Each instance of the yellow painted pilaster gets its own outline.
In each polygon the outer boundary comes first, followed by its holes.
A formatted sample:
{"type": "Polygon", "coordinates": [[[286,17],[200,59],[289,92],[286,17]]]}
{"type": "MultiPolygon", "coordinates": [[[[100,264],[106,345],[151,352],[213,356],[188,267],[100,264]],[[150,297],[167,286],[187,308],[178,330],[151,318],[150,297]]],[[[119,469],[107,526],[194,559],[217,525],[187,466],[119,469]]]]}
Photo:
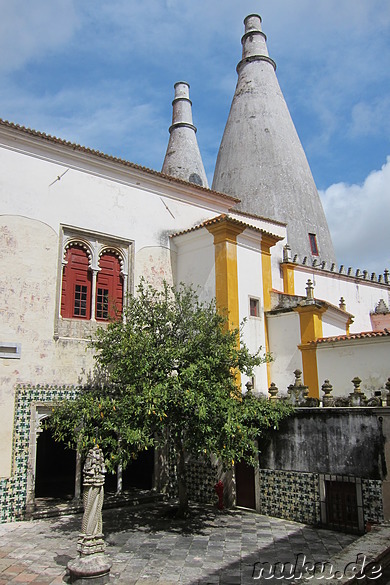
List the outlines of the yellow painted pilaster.
{"type": "MultiPolygon", "coordinates": [[[[208,231],[214,235],[215,261],[216,295],[216,300],[217,306],[222,312],[226,312],[228,317],[228,325],[230,329],[238,329],[240,324],[239,307],[238,278],[237,253],[237,236],[246,228],[230,222],[227,219],[207,227],[208,231]]],[[[237,377],[237,385],[241,388],[241,376],[239,371],[237,377]]]]}
{"type": "Polygon", "coordinates": [[[294,270],[294,265],[289,263],[281,263],[283,278],[283,287],[284,293],[292,295],[296,294],[295,293],[294,270]]]}
{"type": "Polygon", "coordinates": [[[319,398],[319,385],[318,378],[317,357],[316,353],[317,347],[316,340],[323,336],[322,318],[322,314],[326,311],[326,307],[321,307],[316,304],[307,304],[295,309],[299,314],[300,321],[301,341],[299,348],[302,353],[302,360],[304,384],[309,387],[309,396],[319,398]]]}
{"type": "Polygon", "coordinates": [[[220,310],[226,311],[228,315],[230,328],[238,328],[240,323],[239,316],[238,274],[237,261],[237,236],[246,228],[231,223],[227,220],[207,227],[208,231],[214,235],[215,263],[216,293],[216,302],[220,310]]]}

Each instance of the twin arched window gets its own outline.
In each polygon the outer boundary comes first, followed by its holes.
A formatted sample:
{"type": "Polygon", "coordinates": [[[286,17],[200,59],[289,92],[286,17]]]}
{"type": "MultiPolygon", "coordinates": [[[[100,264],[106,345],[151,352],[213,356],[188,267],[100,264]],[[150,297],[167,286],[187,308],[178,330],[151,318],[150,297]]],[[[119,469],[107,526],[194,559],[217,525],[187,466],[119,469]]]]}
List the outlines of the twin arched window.
{"type": "Polygon", "coordinates": [[[104,321],[117,318],[122,314],[124,289],[120,261],[117,253],[109,250],[102,253],[99,259],[98,268],[93,271],[90,267],[90,258],[85,248],[77,245],[73,245],[67,249],[65,256],[65,265],[63,269],[61,300],[61,316],[65,318],[72,318],[88,320],[93,319],[104,321]]]}

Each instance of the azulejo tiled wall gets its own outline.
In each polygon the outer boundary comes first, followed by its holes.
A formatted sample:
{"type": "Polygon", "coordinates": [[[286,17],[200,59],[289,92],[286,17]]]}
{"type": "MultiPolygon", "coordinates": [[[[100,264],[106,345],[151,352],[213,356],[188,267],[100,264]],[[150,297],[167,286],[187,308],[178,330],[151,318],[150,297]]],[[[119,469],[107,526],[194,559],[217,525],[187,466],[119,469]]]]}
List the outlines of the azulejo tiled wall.
{"type": "Polygon", "coordinates": [[[16,387],[15,400],[12,465],[11,478],[0,480],[0,522],[6,522],[24,519],[26,507],[27,485],[27,473],[28,465],[31,409],[32,403],[39,403],[52,402],[63,399],[74,399],[77,392],[76,388],[72,386],[26,385],[16,387]]]}
{"type": "Polygon", "coordinates": [[[278,517],[309,524],[316,524],[320,522],[320,505],[319,482],[318,474],[278,470],[260,469],[260,499],[261,513],[267,515],[278,517]]]}
{"type": "MultiPolygon", "coordinates": [[[[188,492],[189,500],[197,503],[212,504],[216,503],[217,499],[216,493],[214,487],[218,480],[218,471],[217,467],[213,465],[209,459],[200,457],[198,460],[192,460],[187,464],[185,477],[188,488],[188,492]]],[[[169,450],[169,478],[166,492],[169,498],[177,498],[178,494],[177,477],[174,451],[172,446],[169,450]]]]}
{"type": "MultiPolygon", "coordinates": [[[[263,514],[314,525],[321,523],[321,516],[319,482],[319,475],[315,473],[260,469],[260,493],[261,513],[263,514]]],[[[384,518],[383,514],[382,481],[377,480],[361,479],[364,522],[381,523],[384,518]]]]}
{"type": "Polygon", "coordinates": [[[383,509],[382,480],[376,480],[362,479],[362,494],[364,518],[365,523],[369,522],[372,523],[380,523],[384,521],[383,509]]]}

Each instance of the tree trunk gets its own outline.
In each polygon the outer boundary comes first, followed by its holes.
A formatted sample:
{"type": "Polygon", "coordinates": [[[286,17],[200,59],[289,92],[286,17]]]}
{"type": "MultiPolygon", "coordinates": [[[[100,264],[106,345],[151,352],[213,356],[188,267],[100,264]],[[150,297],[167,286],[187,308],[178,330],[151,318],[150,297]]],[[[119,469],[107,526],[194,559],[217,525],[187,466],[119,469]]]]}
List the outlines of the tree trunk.
{"type": "Polygon", "coordinates": [[[177,462],[177,479],[178,483],[179,505],[178,516],[184,516],[188,510],[188,495],[187,486],[185,478],[185,456],[183,447],[181,441],[176,444],[177,462]]]}

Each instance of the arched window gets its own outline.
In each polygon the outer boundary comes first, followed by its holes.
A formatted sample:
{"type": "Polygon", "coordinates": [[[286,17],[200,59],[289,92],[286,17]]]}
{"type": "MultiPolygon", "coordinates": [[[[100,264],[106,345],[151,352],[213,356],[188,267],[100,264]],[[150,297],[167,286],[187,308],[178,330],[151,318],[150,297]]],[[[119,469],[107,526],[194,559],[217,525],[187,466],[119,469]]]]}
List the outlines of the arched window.
{"type": "Polygon", "coordinates": [[[91,300],[92,278],[91,272],[89,269],[89,260],[87,252],[78,246],[74,246],[67,249],[65,258],[66,262],[63,271],[61,305],[61,316],[65,318],[75,318],[89,320],[91,317],[91,300]]]}
{"type": "Polygon", "coordinates": [[[99,271],[97,276],[96,293],[96,320],[105,320],[118,318],[122,315],[123,301],[123,279],[121,273],[121,268],[120,261],[117,254],[111,251],[106,251],[101,256],[99,262],[99,271]]]}

